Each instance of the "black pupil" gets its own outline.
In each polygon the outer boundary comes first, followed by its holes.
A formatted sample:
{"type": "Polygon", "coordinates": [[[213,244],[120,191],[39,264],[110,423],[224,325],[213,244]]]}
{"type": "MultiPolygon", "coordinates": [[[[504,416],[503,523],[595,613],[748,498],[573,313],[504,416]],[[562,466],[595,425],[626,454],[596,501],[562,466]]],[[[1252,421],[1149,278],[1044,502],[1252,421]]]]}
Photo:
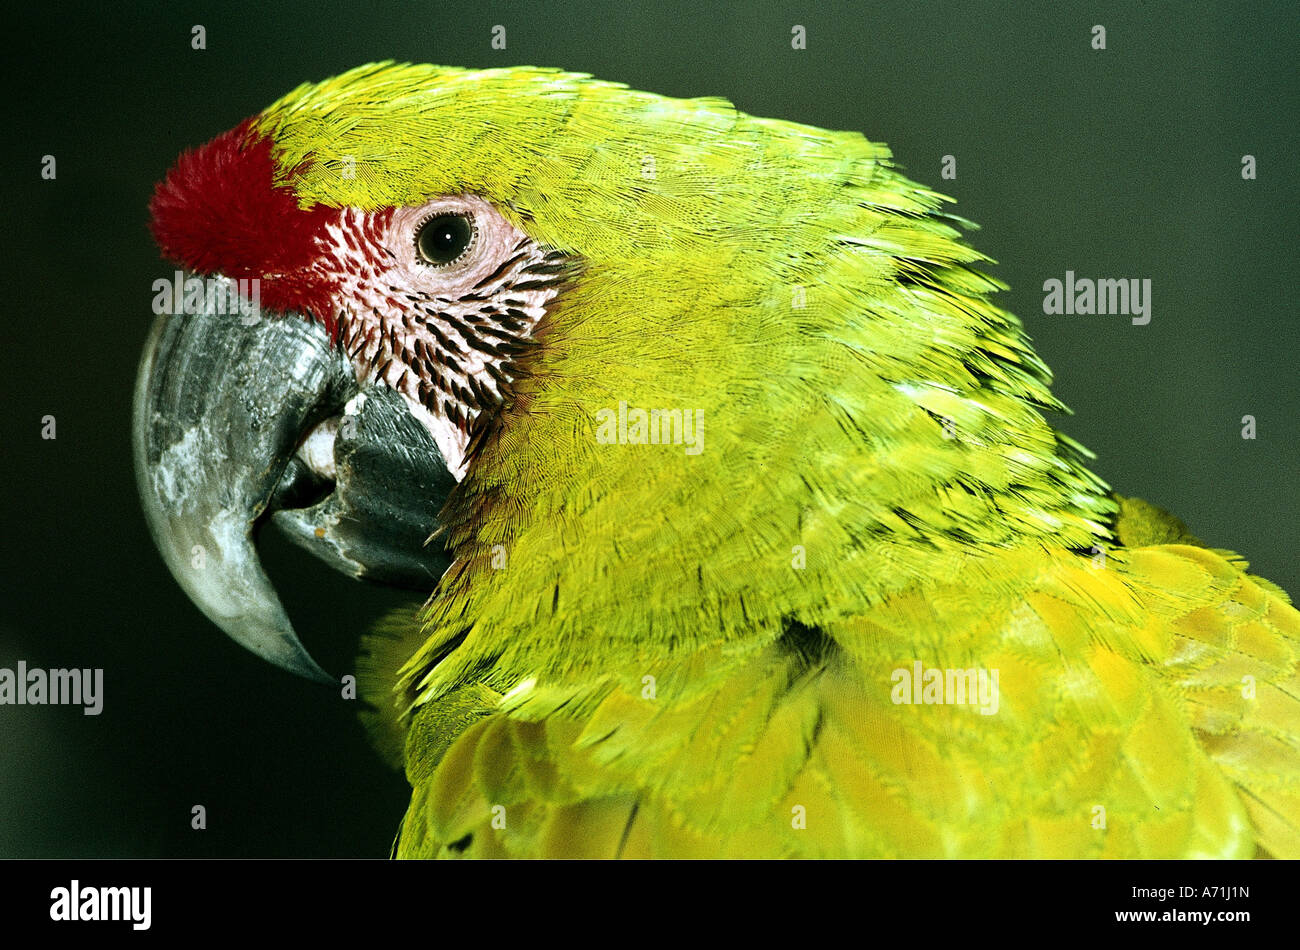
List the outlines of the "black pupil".
{"type": "Polygon", "coordinates": [[[421,227],[416,240],[418,251],[423,259],[433,264],[447,264],[457,259],[467,248],[474,233],[469,219],[462,215],[443,215],[431,219],[421,227]]]}

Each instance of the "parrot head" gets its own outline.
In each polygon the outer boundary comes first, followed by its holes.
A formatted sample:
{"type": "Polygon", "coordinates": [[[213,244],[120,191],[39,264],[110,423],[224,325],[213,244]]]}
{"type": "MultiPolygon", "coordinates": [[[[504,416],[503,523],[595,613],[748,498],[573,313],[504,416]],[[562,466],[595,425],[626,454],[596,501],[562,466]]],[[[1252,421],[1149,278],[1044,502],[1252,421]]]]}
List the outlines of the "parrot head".
{"type": "Polygon", "coordinates": [[[379,384],[401,394],[432,436],[453,474],[463,473],[470,434],[503,401],[521,355],[568,273],[566,254],[538,243],[506,220],[490,203],[472,194],[440,194],[412,206],[372,208],[317,204],[301,209],[292,190],[279,184],[270,140],[245,123],[182,158],[158,187],[151,205],[153,232],[163,253],[196,272],[258,282],[259,304],[274,313],[295,313],[319,324],[347,358],[361,386],[379,384]]]}
{"type": "Polygon", "coordinates": [[[721,99],[672,100],[566,72],[525,67],[479,71],[379,63],[297,89],[258,115],[179,159],[152,197],[152,230],[161,251],[194,278],[256,288],[257,314],[231,314],[207,302],[158,317],[142,361],[135,403],[135,453],[143,503],[164,559],[196,604],[233,638],[289,670],[324,677],[300,643],[256,557],[255,534],[267,522],[351,576],[435,592],[424,614],[429,641],[406,669],[411,693],[427,700],[471,676],[504,690],[603,669],[595,678],[636,675],[656,652],[739,644],[756,630],[775,638],[813,604],[821,616],[852,612],[923,575],[960,569],[972,550],[1033,540],[1084,548],[1105,535],[1110,503],[1079,448],[1044,422],[1049,378],[1014,319],[986,299],[995,288],[935,193],[902,177],[886,149],[858,135],[745,116],[721,99]]]}

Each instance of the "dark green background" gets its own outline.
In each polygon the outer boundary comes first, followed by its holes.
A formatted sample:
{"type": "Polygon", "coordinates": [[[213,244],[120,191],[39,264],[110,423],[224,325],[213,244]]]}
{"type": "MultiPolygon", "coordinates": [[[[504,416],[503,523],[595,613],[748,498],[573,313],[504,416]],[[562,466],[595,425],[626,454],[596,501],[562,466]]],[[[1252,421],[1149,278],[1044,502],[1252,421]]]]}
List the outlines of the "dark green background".
{"type": "MultiPolygon", "coordinates": [[[[1022,317],[1075,415],[1060,424],[1099,455],[1095,468],[1118,489],[1174,509],[1208,542],[1241,550],[1261,574],[1300,594],[1297,540],[1296,219],[1298,8],[1291,1],[1239,10],[1208,4],[1128,3],[1036,12],[1022,3],[664,4],[636,12],[587,3],[319,5],[175,4],[160,10],[68,10],[9,21],[4,163],[7,294],[2,357],[4,467],[0,663],[105,668],[105,713],[89,719],[76,708],[0,707],[0,856],[221,855],[385,855],[404,808],[407,786],[370,752],[349,703],[255,660],[202,619],[170,578],[147,536],[130,469],[129,412],[136,362],[150,321],[151,281],[166,274],[144,227],[150,189],[182,148],[205,142],[298,84],[384,57],[472,66],[557,65],[671,96],[722,95],[747,112],[854,130],[889,143],[912,176],[958,198],[958,212],[983,224],[974,242],[1001,263],[992,271],[1012,286],[1001,301],[1022,317]],[[1085,277],[1149,277],[1154,284],[1152,324],[1136,328],[1124,317],[1043,315],[1041,283],[1070,269],[1085,277]],[[207,806],[209,830],[189,830],[190,807],[207,806]],[[790,50],[790,26],[807,26],[808,51],[790,50]],[[940,181],[941,155],[957,156],[958,180],[940,181]],[[1258,157],[1259,180],[1240,179],[1242,154],[1258,157]],[[57,156],[58,180],[39,180],[43,154],[57,156]],[[1089,48],[1092,24],[1107,26],[1108,50],[1089,48]],[[190,50],[190,26],[207,27],[207,51],[190,50]],[[57,441],[40,440],[40,417],[57,416],[57,441]],[[507,26],[508,50],[490,49],[490,28],[507,26]],[[1242,415],[1258,419],[1258,439],[1239,438],[1242,415]]],[[[400,596],[351,584],[274,538],[264,555],[299,630],[328,670],[346,671],[359,630],[400,596]]]]}

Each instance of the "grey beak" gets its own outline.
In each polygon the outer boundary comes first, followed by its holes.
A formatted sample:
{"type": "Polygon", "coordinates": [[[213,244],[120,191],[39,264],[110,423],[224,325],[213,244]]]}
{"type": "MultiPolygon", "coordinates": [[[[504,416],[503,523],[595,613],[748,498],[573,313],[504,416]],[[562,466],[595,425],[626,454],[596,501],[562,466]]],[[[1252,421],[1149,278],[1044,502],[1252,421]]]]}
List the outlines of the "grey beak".
{"type": "Polygon", "coordinates": [[[425,544],[437,527],[437,514],[455,483],[427,430],[408,413],[403,397],[381,386],[360,390],[352,369],[319,325],[302,317],[223,313],[216,305],[192,314],[161,314],[155,322],[142,357],[134,401],[133,440],[138,487],[152,535],[171,573],[200,610],[235,641],[280,667],[324,683],[334,682],[305,651],[257,556],[254,534],[269,519],[294,541],[350,576],[429,591],[448,563],[439,543],[425,544]],[[333,452],[333,484],[297,456],[304,437],[315,429],[316,454],[333,452]]]}

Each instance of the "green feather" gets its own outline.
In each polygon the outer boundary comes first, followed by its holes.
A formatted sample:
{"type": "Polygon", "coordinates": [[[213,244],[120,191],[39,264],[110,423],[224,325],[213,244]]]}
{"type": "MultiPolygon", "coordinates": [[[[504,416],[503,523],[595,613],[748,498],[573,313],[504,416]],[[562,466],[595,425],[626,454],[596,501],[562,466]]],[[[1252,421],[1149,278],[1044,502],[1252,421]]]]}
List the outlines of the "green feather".
{"type": "Polygon", "coordinates": [[[372,209],[465,192],[483,196],[528,235],[579,260],[580,275],[551,306],[526,369],[441,516],[454,561],[421,615],[426,641],[403,668],[398,697],[411,722],[406,763],[415,791],[400,845],[404,854],[1155,855],[1297,853],[1295,802],[1300,773],[1293,705],[1300,624],[1279,593],[1153,514],[1116,502],[1086,464],[1089,453],[1048,425],[1043,412],[1063,409],[1018,320],[990,300],[998,288],[939,194],[902,176],[886,148],[859,135],[746,116],[722,99],[674,100],[559,71],[523,67],[481,71],[377,63],[290,93],[260,116],[257,130],[271,135],[281,177],[303,202],[372,209]],[[934,667],[1001,669],[1001,712],[988,716],[959,705],[900,705],[890,700],[890,673],[919,659],[934,667]],[[601,415],[621,406],[697,413],[704,447],[602,444],[601,415]],[[1230,695],[1244,674],[1269,684],[1269,708],[1244,706],[1230,695]]]}

